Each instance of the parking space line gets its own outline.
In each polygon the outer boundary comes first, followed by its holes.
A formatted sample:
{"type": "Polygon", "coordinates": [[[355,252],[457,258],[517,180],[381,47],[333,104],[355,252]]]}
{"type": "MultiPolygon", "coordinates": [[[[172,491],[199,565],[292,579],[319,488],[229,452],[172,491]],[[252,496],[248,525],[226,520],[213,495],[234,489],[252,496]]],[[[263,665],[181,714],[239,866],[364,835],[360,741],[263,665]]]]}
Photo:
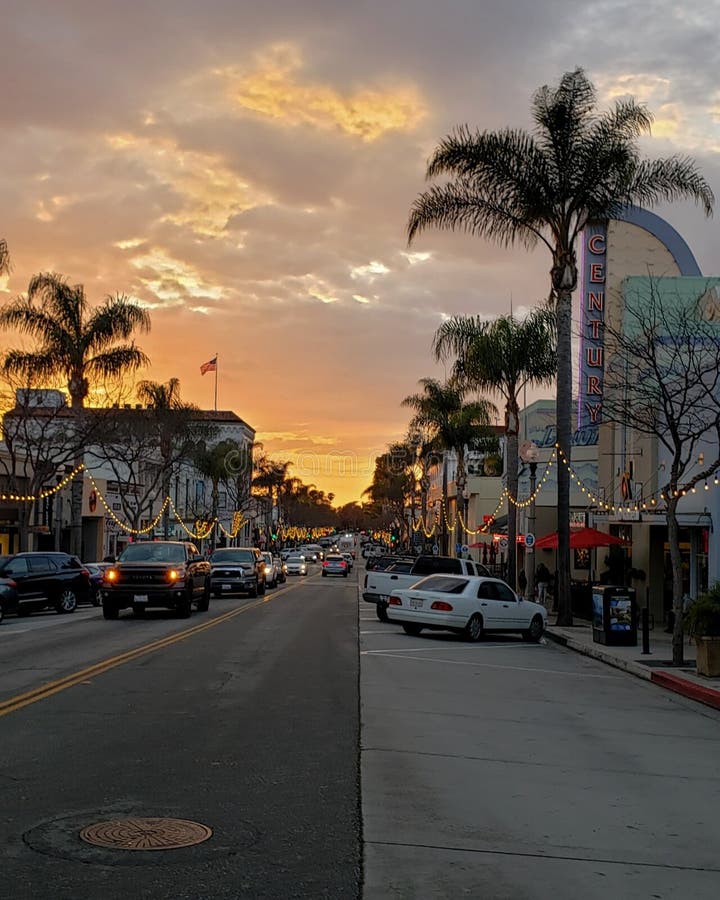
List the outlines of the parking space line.
{"type": "MultiPolygon", "coordinates": [[[[522,671],[563,676],[567,678],[569,673],[565,670],[551,670],[540,668],[491,664],[479,662],[469,662],[435,658],[403,656],[389,651],[373,651],[374,655],[400,659],[465,666],[473,666],[481,668],[489,668],[505,670],[522,671]]],[[[616,679],[622,676],[616,675],[581,673],[572,673],[573,678],[580,677],[598,679],[616,679]]]]}
{"type": "Polygon", "coordinates": [[[487,645],[449,644],[439,647],[432,647],[392,648],[381,650],[371,650],[361,651],[361,655],[372,654],[397,653],[428,652],[447,652],[449,647],[455,646],[462,650],[473,651],[477,652],[494,649],[507,649],[513,647],[522,647],[524,651],[529,650],[537,649],[542,645],[534,644],[509,643],[487,645]]]}

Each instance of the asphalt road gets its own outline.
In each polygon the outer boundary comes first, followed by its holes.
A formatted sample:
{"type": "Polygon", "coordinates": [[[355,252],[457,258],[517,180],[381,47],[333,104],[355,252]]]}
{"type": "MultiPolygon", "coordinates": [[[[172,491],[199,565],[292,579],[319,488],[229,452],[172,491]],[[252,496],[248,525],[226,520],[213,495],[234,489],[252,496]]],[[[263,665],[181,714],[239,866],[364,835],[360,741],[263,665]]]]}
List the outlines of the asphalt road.
{"type": "Polygon", "coordinates": [[[66,618],[50,613],[23,619],[8,617],[0,628],[0,897],[40,900],[105,900],[134,898],[208,900],[227,898],[358,898],[360,861],[357,608],[355,579],[321,579],[318,574],[291,581],[257,600],[226,598],[212,601],[210,611],[182,621],[163,613],[149,613],[144,620],[125,614],[116,622],[105,622],[99,609],[85,608],[66,618]],[[131,817],[157,817],[190,820],[213,829],[210,839],[189,848],[135,851],[100,848],[81,841],[79,831],[87,826],[131,817]]]}
{"type": "Polygon", "coordinates": [[[491,637],[474,646],[441,631],[409,638],[398,626],[377,622],[372,605],[361,602],[361,756],[365,900],[442,900],[466,897],[481,900],[717,900],[720,894],[720,713],[555,645],[529,645],[512,636],[491,637]]]}

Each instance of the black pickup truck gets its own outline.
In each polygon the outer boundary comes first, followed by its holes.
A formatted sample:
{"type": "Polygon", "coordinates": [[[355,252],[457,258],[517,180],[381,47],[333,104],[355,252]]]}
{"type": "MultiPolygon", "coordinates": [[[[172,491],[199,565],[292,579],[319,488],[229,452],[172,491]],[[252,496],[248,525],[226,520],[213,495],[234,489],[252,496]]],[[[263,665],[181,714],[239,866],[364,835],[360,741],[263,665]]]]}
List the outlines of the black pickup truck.
{"type": "Polygon", "coordinates": [[[131,608],[136,615],[143,615],[146,609],[153,607],[172,609],[181,618],[191,617],[193,602],[199,611],[206,611],[209,607],[210,593],[210,563],[201,555],[193,543],[178,541],[148,541],[130,544],[122,553],[117,562],[105,570],[100,591],[102,599],[103,614],[105,619],[117,619],[121,609],[131,608]]]}

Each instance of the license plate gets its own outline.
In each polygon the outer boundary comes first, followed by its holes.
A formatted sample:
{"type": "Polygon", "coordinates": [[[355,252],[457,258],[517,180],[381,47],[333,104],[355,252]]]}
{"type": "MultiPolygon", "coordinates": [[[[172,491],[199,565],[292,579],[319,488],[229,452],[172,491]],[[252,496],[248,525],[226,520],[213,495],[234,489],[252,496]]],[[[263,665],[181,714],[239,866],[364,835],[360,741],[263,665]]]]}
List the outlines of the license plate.
{"type": "Polygon", "coordinates": [[[409,603],[410,607],[414,609],[419,609],[423,607],[423,600],[421,599],[410,598],[409,603]]]}
{"type": "Polygon", "coordinates": [[[146,595],[134,595],[133,602],[137,604],[146,603],[148,602],[148,596],[146,595]]]}
{"type": "Polygon", "coordinates": [[[221,589],[223,590],[227,590],[227,591],[231,590],[231,585],[229,584],[222,584],[221,589]]]}

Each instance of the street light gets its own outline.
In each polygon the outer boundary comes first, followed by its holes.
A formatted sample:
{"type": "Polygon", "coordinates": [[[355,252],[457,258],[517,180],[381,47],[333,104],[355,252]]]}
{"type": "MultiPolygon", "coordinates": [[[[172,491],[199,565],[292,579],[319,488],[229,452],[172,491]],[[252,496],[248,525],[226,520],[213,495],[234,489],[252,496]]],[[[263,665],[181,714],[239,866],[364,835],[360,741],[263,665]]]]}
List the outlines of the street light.
{"type": "MultiPolygon", "coordinates": [[[[534,536],[536,509],[535,498],[537,465],[539,456],[539,449],[533,441],[524,442],[520,450],[520,455],[523,461],[528,464],[530,477],[530,501],[527,518],[527,532],[534,536]]],[[[535,580],[534,547],[525,545],[525,564],[529,599],[534,599],[535,580]]]]}

